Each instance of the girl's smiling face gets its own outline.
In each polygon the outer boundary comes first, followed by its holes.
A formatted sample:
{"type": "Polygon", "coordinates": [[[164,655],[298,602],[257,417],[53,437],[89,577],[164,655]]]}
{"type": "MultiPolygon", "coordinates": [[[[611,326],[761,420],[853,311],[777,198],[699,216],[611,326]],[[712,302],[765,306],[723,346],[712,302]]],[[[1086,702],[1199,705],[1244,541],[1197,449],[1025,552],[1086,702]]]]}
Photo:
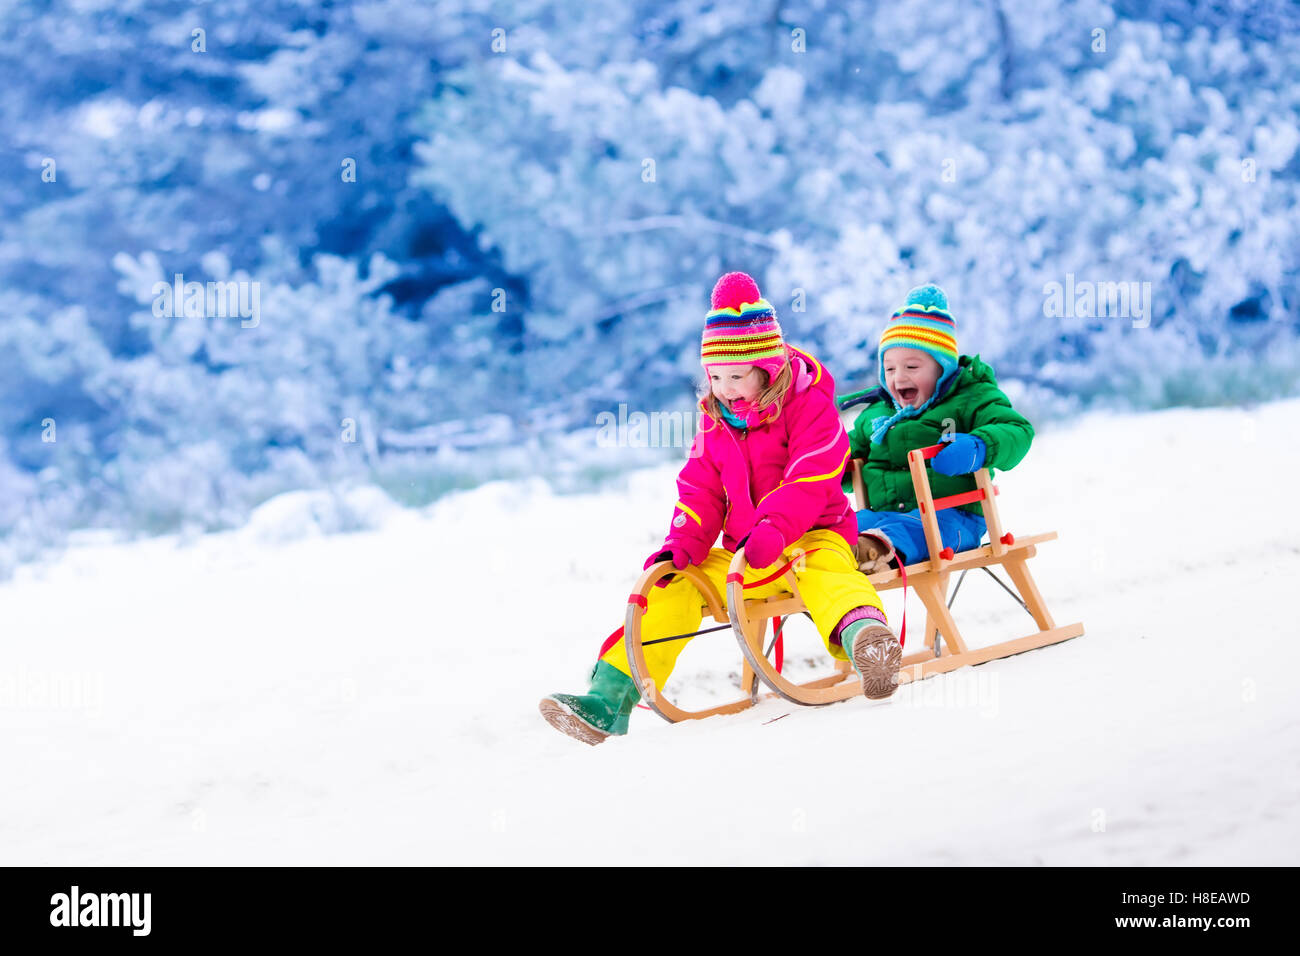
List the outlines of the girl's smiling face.
{"type": "Polygon", "coordinates": [[[709,367],[708,371],[712,395],[728,409],[732,410],[732,403],[737,400],[752,404],[758,397],[766,386],[766,375],[756,365],[725,365],[709,367]]]}
{"type": "Polygon", "coordinates": [[[887,388],[900,406],[910,405],[917,409],[931,398],[942,370],[938,362],[927,353],[917,349],[902,347],[894,347],[886,351],[882,364],[887,388]]]}

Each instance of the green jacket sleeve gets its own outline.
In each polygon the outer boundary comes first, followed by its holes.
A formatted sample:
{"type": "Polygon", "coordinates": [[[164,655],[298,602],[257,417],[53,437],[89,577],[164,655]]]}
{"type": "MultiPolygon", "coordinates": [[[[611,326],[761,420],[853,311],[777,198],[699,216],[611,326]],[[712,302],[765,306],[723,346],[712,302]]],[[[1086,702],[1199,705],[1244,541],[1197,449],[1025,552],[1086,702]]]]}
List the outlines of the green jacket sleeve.
{"type": "Polygon", "coordinates": [[[990,384],[981,387],[971,412],[969,432],[985,442],[987,449],[985,466],[995,470],[1009,470],[1021,462],[1027,453],[1034,435],[1033,427],[1026,418],[1014,409],[1005,394],[999,389],[990,384]]]}

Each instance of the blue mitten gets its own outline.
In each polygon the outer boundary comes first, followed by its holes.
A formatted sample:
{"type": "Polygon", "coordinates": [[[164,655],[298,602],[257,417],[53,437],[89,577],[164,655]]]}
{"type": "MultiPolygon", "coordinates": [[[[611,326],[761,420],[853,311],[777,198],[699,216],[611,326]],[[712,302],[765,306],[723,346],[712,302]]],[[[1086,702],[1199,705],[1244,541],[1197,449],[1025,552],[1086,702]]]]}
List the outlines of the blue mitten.
{"type": "Polygon", "coordinates": [[[931,464],[934,470],[950,476],[962,475],[972,473],[982,467],[985,461],[987,448],[985,442],[976,436],[966,433],[954,433],[941,437],[940,442],[949,444],[947,448],[940,452],[932,459],[931,464]]]}

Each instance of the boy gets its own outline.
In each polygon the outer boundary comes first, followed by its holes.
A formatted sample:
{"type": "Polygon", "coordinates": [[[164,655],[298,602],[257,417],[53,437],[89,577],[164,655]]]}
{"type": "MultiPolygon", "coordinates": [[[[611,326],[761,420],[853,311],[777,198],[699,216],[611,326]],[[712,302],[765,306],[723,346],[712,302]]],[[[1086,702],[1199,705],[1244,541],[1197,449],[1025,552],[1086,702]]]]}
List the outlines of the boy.
{"type": "MultiPolygon", "coordinates": [[[[929,553],[907,461],[908,451],[943,442],[949,446],[932,459],[931,488],[936,498],[975,489],[972,473],[981,468],[1008,470],[1024,459],[1033,437],[1033,428],[998,388],[992,368],[975,356],[958,355],[954,321],[943,289],[931,284],[912,289],[904,306],[893,314],[879,342],[879,387],[864,397],[869,406],[859,415],[850,434],[852,456],[863,460],[863,481],[869,508],[857,513],[860,536],[854,550],[862,570],[871,573],[888,568],[893,557],[902,565],[928,559],[929,553]]],[[[937,513],[942,544],[958,552],[977,546],[986,531],[981,506],[971,503],[937,513]]]]}

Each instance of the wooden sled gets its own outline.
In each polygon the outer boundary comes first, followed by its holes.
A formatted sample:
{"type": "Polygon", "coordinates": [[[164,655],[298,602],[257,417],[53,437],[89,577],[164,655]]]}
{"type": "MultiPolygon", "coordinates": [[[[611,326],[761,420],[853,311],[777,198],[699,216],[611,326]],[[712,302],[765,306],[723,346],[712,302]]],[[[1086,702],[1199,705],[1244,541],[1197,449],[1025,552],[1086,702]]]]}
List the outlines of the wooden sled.
{"type": "MultiPolygon", "coordinates": [[[[1004,528],[996,501],[999,492],[985,467],[975,472],[976,490],[936,499],[932,496],[925,462],[948,446],[939,444],[909,451],[908,460],[930,555],[937,557],[905,567],[906,583],[916,591],[927,611],[922,650],[903,657],[900,683],[1021,653],[1083,635],[1083,622],[1057,626],[1026,564],[1037,553],[1036,545],[1059,537],[1055,531],[1018,538],[1004,528]],[[951,612],[948,588],[952,572],[988,569],[1003,566],[1014,585],[1014,590],[992,575],[1031,616],[1038,629],[1031,634],[978,649],[969,649],[951,612]],[[990,543],[956,554],[949,548],[942,548],[936,512],[972,502],[981,503],[990,543]]],[[[895,569],[869,576],[879,592],[904,586],[904,575],[895,569]]],[[[852,475],[857,509],[867,508],[859,459],[852,460],[852,475]]]]}
{"type": "MultiPolygon", "coordinates": [[[[729,567],[726,608],[709,579],[694,566],[677,572],[667,560],[645,570],[629,599],[623,634],[633,677],[647,706],[671,722],[737,712],[751,706],[759,700],[758,681],[770,687],[770,694],[799,704],[819,706],[861,695],[861,682],[848,661],[835,661],[835,673],[799,684],[784,676],[770,656],[775,639],[765,648],[769,620],[806,612],[792,568],[783,575],[789,590],[763,599],[746,599],[741,581],[748,567],[742,547],[729,567]],[[743,654],[739,699],[701,711],[678,709],[649,678],[639,628],[651,586],[668,574],[680,574],[690,579],[703,596],[705,612],[724,625],[729,622],[743,654]]],[[[907,585],[917,592],[927,610],[922,649],[903,656],[899,684],[1017,654],[1083,635],[1082,622],[1057,627],[1026,565],[1036,554],[1036,545],[1058,537],[1056,531],[1018,538],[1004,530],[995,499],[999,492],[985,468],[975,472],[976,490],[938,499],[932,497],[925,462],[947,446],[937,445],[909,451],[909,463],[931,559],[868,576],[879,592],[907,585]],[[997,567],[1004,566],[1016,590],[995,578],[1033,618],[1038,630],[1029,635],[981,648],[969,649],[950,611],[949,583],[952,573],[997,567]],[[982,504],[990,543],[959,553],[941,547],[936,511],[978,501],[982,504]]],[[[859,459],[851,462],[857,510],[867,508],[859,459]]]]}

